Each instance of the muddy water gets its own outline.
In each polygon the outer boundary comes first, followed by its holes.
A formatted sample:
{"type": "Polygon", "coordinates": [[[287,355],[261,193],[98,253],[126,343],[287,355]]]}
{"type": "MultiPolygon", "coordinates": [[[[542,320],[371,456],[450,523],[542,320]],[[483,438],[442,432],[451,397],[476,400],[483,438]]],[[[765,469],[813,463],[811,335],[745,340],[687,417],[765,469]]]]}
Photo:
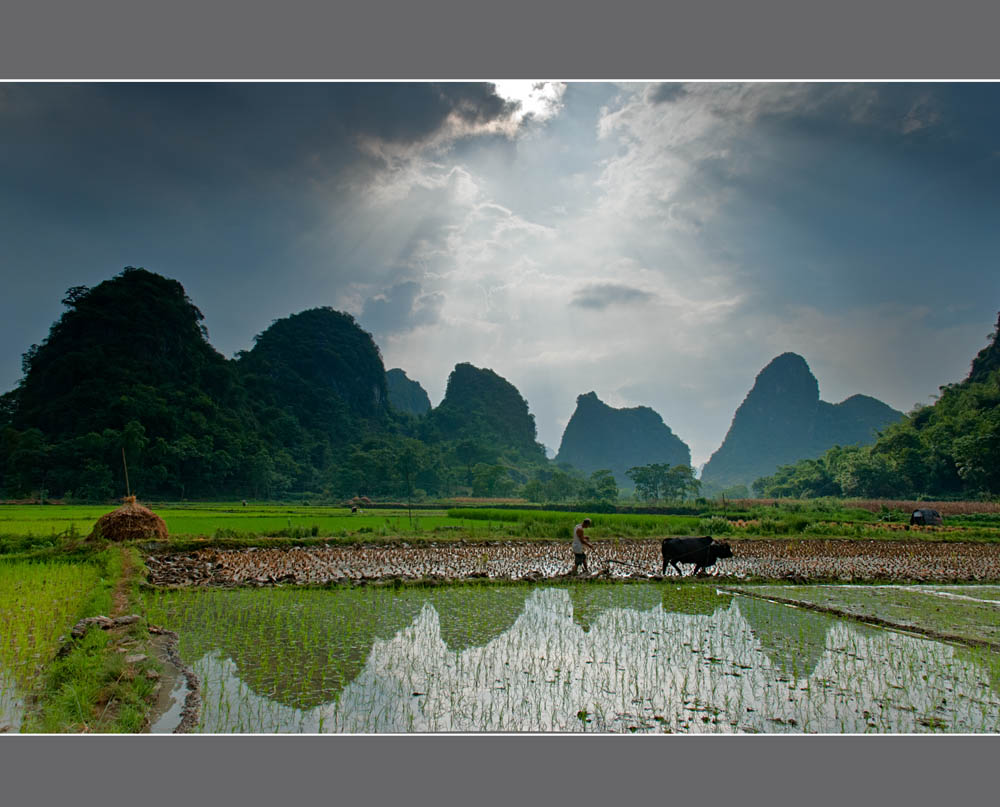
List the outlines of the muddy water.
{"type": "Polygon", "coordinates": [[[162,669],[156,701],[151,713],[150,725],[148,731],[155,734],[174,732],[181,722],[185,700],[189,691],[186,680],[181,671],[169,658],[167,646],[171,639],[165,636],[152,636],[150,643],[150,648],[161,663],[162,669]]]}
{"type": "MultiPolygon", "coordinates": [[[[509,590],[496,595],[510,600],[501,620],[463,620],[454,592],[399,592],[396,597],[420,598],[396,613],[401,627],[370,639],[347,680],[325,689],[323,667],[338,663],[326,640],[305,640],[311,649],[287,667],[261,643],[254,650],[272,674],[263,678],[231,644],[240,624],[222,625],[221,597],[210,607],[220,641],[210,642],[205,623],[171,624],[183,636],[186,627],[203,635],[187,649],[198,657],[185,658],[202,680],[204,703],[199,730],[206,732],[358,732],[511,731],[916,733],[933,731],[1000,732],[1000,692],[990,686],[990,668],[996,660],[970,656],[967,649],[891,631],[872,628],[770,602],[719,594],[711,587],[613,584],[509,590]],[[456,633],[456,621],[469,629],[456,633]]],[[[205,591],[169,594],[165,607],[201,596],[205,591]]],[[[341,591],[311,592],[328,598],[325,609],[336,612],[341,591]]],[[[305,607],[298,612],[312,636],[310,617],[305,607]]]]}

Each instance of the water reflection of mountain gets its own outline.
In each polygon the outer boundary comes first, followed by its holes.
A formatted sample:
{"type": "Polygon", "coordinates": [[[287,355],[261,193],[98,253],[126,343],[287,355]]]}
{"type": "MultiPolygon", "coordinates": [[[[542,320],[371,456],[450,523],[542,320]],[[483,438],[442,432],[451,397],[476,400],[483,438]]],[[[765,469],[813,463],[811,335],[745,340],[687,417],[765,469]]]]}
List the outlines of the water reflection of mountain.
{"type": "Polygon", "coordinates": [[[665,584],[662,589],[661,604],[664,611],[694,615],[710,616],[720,609],[728,608],[732,599],[732,595],[718,591],[713,587],[705,585],[675,584],[665,584]]]}
{"type": "Polygon", "coordinates": [[[774,667],[793,679],[808,677],[813,674],[818,663],[826,651],[826,641],[827,633],[837,621],[834,617],[811,611],[791,607],[750,597],[740,597],[737,602],[737,606],[774,667]]]}
{"type": "Polygon", "coordinates": [[[584,631],[589,631],[593,622],[598,615],[612,608],[626,608],[641,611],[645,611],[660,605],[661,599],[659,590],[655,586],[631,584],[619,582],[602,585],[570,585],[569,595],[572,606],[572,618],[584,631]]]}
{"type": "Polygon", "coordinates": [[[431,604],[437,612],[442,640],[450,650],[457,651],[486,644],[510,629],[523,610],[528,589],[520,587],[488,587],[456,586],[416,592],[420,595],[418,599],[431,604]]]}
{"type": "MultiPolygon", "coordinates": [[[[798,608],[751,597],[739,597],[737,601],[738,607],[774,667],[793,679],[805,678],[813,675],[817,666],[827,649],[827,638],[829,631],[841,621],[832,616],[807,609],[798,608]]],[[[881,631],[860,623],[852,623],[852,630],[859,634],[873,636],[881,631]]]]}
{"type": "Polygon", "coordinates": [[[307,710],[336,698],[341,689],[360,674],[376,639],[390,638],[415,620],[422,603],[406,598],[393,598],[389,592],[339,599],[323,591],[244,590],[199,592],[194,599],[189,595],[177,601],[186,606],[182,617],[174,616],[165,621],[181,635],[181,655],[190,661],[212,653],[232,660],[235,675],[255,693],[264,694],[290,707],[307,710]]]}
{"type": "MultiPolygon", "coordinates": [[[[575,619],[572,589],[533,589],[510,627],[483,644],[454,649],[445,641],[440,615],[428,598],[412,622],[389,638],[375,640],[362,670],[333,700],[309,709],[295,709],[248,687],[234,664],[219,654],[207,654],[195,666],[205,679],[205,728],[209,731],[490,731],[661,730],[696,732],[740,731],[907,732],[926,730],[995,731],[1000,722],[1000,700],[983,684],[984,668],[968,661],[948,645],[893,632],[863,629],[832,619],[821,638],[817,621],[801,628],[807,660],[797,663],[781,637],[780,619],[739,599],[706,615],[666,612],[658,602],[646,610],[610,607],[587,618],[587,630],[575,619]],[[781,664],[803,672],[790,679],[781,664]],[[586,710],[586,724],[576,716],[586,710]]],[[[803,612],[785,620],[785,632],[800,636],[796,621],[803,612]]]]}
{"type": "Polygon", "coordinates": [[[167,620],[181,631],[183,656],[194,660],[214,651],[233,662],[236,676],[257,694],[264,694],[290,707],[308,709],[337,698],[340,691],[362,671],[376,639],[388,639],[413,622],[426,602],[432,604],[438,616],[442,639],[450,650],[461,651],[471,646],[485,644],[510,629],[523,609],[528,590],[520,587],[453,586],[436,589],[379,590],[348,592],[251,590],[239,592],[220,591],[200,592],[184,612],[183,623],[167,620]]]}

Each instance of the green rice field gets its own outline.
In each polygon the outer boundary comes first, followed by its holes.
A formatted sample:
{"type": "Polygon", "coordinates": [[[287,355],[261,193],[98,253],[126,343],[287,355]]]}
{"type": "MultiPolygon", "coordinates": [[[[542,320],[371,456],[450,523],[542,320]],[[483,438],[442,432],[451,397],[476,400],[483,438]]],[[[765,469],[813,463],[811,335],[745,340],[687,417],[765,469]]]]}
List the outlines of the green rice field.
{"type": "MultiPolygon", "coordinates": [[[[450,540],[564,539],[587,513],[491,508],[389,510],[299,505],[204,503],[154,506],[172,534],[169,546],[110,549],[115,558],[134,552],[127,607],[153,624],[177,632],[180,656],[201,680],[202,703],[196,730],[207,733],[439,732],[844,733],[1000,732],[1000,586],[991,585],[720,585],[692,580],[519,582],[477,581],[444,585],[328,585],[322,588],[279,585],[261,587],[139,588],[143,551],[171,558],[199,557],[204,546],[217,553],[203,565],[212,566],[233,548],[259,560],[272,553],[351,552],[415,563],[420,552],[481,552],[481,547],[448,545],[450,540]]],[[[80,616],[108,611],[111,595],[95,547],[79,541],[112,506],[4,505],[0,507],[0,731],[38,726],[26,706],[51,671],[58,640],[80,616]]],[[[907,539],[939,542],[918,548],[917,572],[931,574],[943,551],[949,563],[973,553],[968,575],[983,573],[982,548],[940,541],[1000,541],[1000,528],[983,524],[911,531],[870,514],[776,509],[772,512],[702,515],[590,514],[599,550],[620,547],[613,539],[708,534],[722,538],[825,537],[907,539]]],[[[854,544],[865,562],[901,575],[896,550],[882,542],[854,544]]],[[[753,546],[764,547],[763,568],[779,563],[787,546],[824,547],[823,541],[744,544],[743,563],[754,561],[753,546]]],[[[151,715],[154,731],[172,731],[178,719],[177,711],[151,715]]],[[[515,541],[489,550],[529,556],[536,546],[515,541]]],[[[182,704],[187,683],[179,676],[161,690],[182,704]]],[[[147,716],[141,703],[125,731],[140,730],[147,716]]],[[[844,571],[854,557],[818,558],[844,571]]],[[[60,682],[59,702],[72,712],[71,693],[60,682]]],[[[177,560],[178,581],[194,573],[177,560]]]]}
{"type": "MultiPolygon", "coordinates": [[[[586,513],[496,509],[404,510],[374,509],[352,514],[349,508],[299,505],[242,505],[237,503],[151,506],[163,518],[171,536],[260,535],[295,534],[324,536],[411,534],[462,531],[471,535],[497,533],[544,538],[568,537],[572,526],[586,517],[586,513]]],[[[114,508],[109,506],[63,505],[0,505],[0,535],[32,536],[42,539],[74,534],[88,535],[99,517],[114,508]]],[[[694,534],[699,528],[698,517],[643,515],[591,515],[594,535],[642,536],[666,534],[694,534]]]]}
{"type": "Polygon", "coordinates": [[[761,599],[722,592],[709,584],[604,583],[531,586],[522,585],[395,589],[376,588],[149,591],[144,595],[148,619],[180,633],[180,654],[201,678],[204,703],[198,730],[210,733],[512,731],[687,733],[846,733],[995,732],[1000,730],[1000,686],[996,653],[862,624],[761,599]]]}
{"type": "MultiPolygon", "coordinates": [[[[353,515],[348,508],[268,505],[244,507],[238,504],[201,504],[180,506],[154,506],[155,512],[163,518],[171,536],[289,535],[293,537],[308,536],[384,535],[417,532],[431,532],[444,527],[484,531],[490,528],[489,523],[448,516],[443,510],[413,510],[411,515],[405,510],[377,510],[353,515]]],[[[100,516],[115,508],[108,506],[48,505],[0,505],[0,535],[29,536],[42,541],[73,535],[87,536],[100,516]]]]}
{"type": "Polygon", "coordinates": [[[99,581],[99,571],[90,564],[7,562],[0,560],[0,726],[16,731],[21,723],[26,699],[44,668],[54,658],[60,635],[66,634],[81,615],[81,610],[99,581]]]}
{"type": "MultiPolygon", "coordinates": [[[[572,525],[589,516],[593,520],[590,536],[596,539],[657,537],[668,535],[711,535],[727,538],[756,537],[918,539],[940,541],[1000,541],[1000,526],[985,526],[979,523],[909,530],[903,524],[878,522],[874,514],[860,509],[832,513],[795,510],[769,512],[755,517],[617,514],[486,508],[420,509],[407,510],[372,509],[352,514],[348,508],[323,506],[225,503],[175,504],[153,505],[174,538],[247,539],[278,537],[297,539],[313,537],[355,540],[368,540],[405,536],[420,539],[466,538],[470,540],[508,538],[549,540],[569,538],[572,525]]],[[[0,553],[54,547],[63,539],[88,535],[99,517],[114,508],[109,506],[63,505],[0,505],[0,553]]]]}

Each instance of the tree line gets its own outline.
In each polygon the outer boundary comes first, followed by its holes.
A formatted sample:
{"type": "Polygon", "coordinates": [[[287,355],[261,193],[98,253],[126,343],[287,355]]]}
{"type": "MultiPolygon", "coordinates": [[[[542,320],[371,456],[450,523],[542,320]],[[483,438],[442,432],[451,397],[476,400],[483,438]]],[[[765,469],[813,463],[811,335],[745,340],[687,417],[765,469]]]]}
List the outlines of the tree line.
{"type": "MultiPolygon", "coordinates": [[[[294,495],[328,498],[499,497],[521,496],[533,502],[614,502],[623,495],[610,468],[585,473],[546,458],[526,402],[510,383],[491,371],[457,364],[441,405],[419,416],[389,406],[385,369],[377,345],[350,315],[320,307],[276,321],[256,338],[252,349],[227,360],[209,344],[202,316],[177,281],[131,267],[93,288],[73,287],[62,300],[66,308],[44,342],[25,351],[19,386],[0,397],[0,493],[4,498],[45,497],[101,502],[125,494],[124,454],[132,490],[145,497],[167,499],[285,498],[294,495]]],[[[873,446],[836,446],[821,456],[782,467],[752,485],[760,496],[959,497],[1000,494],[1000,317],[998,326],[963,382],[943,387],[935,405],[920,407],[884,430],[873,446]]],[[[641,501],[676,500],[699,496],[700,484],[690,466],[663,462],[631,467],[626,473],[641,501]]]]}
{"type": "Polygon", "coordinates": [[[19,386],[0,397],[0,497],[104,501],[125,495],[125,462],[132,491],[151,499],[276,499],[304,495],[335,500],[361,496],[396,499],[464,495],[487,497],[523,496],[534,502],[616,501],[621,493],[610,470],[587,474],[545,458],[527,403],[510,383],[491,371],[459,363],[452,374],[440,406],[419,416],[395,410],[388,402],[386,373],[377,345],[350,315],[321,307],[278,320],[255,338],[253,347],[227,360],[209,344],[202,315],[177,281],[132,267],[92,288],[73,286],[62,300],[65,308],[44,342],[25,351],[19,386]]]}

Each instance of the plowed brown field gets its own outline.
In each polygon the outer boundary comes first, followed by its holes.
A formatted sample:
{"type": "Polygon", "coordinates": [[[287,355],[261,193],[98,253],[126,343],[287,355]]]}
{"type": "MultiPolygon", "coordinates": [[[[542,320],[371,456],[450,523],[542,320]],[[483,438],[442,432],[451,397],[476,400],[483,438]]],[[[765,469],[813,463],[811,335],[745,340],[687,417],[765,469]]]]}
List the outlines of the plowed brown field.
{"type": "MultiPolygon", "coordinates": [[[[205,549],[187,553],[146,557],[150,584],[161,585],[259,586],[279,583],[316,584],[401,579],[446,578],[538,579],[563,577],[573,569],[573,556],[568,542],[507,541],[467,544],[462,542],[414,545],[398,544],[277,549],[259,548],[236,550],[205,549]]],[[[804,541],[774,540],[742,540],[732,542],[734,558],[720,560],[710,573],[730,579],[768,578],[800,580],[971,582],[1000,581],[1000,544],[813,539],[804,541]]],[[[596,543],[588,557],[591,574],[614,577],[658,576],[661,568],[659,539],[596,543]]],[[[677,575],[668,565],[667,577],[677,575]]]]}

